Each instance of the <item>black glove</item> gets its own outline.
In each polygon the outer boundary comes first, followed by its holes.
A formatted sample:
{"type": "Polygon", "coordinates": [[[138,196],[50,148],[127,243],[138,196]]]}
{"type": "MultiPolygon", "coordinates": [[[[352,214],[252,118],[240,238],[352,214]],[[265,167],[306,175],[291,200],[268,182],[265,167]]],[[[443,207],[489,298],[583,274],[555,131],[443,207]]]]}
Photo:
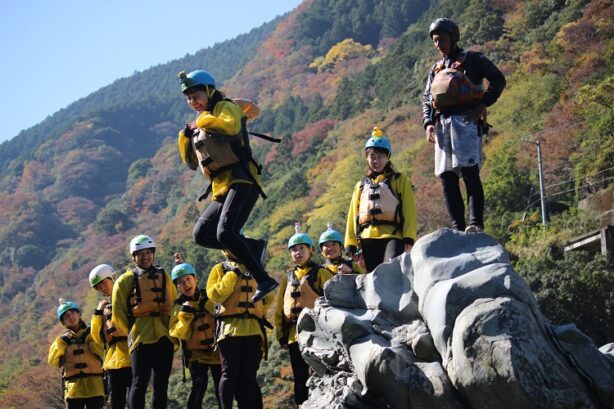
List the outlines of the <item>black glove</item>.
{"type": "Polygon", "coordinates": [[[194,129],[191,128],[189,124],[186,123],[186,124],[183,131],[184,135],[189,138],[192,138],[194,134],[194,129]]]}

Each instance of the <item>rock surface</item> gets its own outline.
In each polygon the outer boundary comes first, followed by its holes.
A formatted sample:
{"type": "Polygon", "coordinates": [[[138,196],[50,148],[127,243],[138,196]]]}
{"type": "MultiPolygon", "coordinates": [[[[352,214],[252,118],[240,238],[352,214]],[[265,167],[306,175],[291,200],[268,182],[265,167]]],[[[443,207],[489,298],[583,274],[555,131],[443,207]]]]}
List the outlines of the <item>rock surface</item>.
{"type": "Polygon", "coordinates": [[[533,294],[522,278],[514,271],[502,246],[486,234],[466,234],[443,228],[417,241],[411,253],[379,266],[371,273],[363,276],[338,275],[329,281],[313,309],[304,311],[298,319],[299,341],[303,355],[315,372],[309,381],[310,397],[300,408],[357,408],[502,409],[529,408],[614,408],[614,348],[611,343],[599,349],[573,325],[553,327],[540,312],[533,294]]]}

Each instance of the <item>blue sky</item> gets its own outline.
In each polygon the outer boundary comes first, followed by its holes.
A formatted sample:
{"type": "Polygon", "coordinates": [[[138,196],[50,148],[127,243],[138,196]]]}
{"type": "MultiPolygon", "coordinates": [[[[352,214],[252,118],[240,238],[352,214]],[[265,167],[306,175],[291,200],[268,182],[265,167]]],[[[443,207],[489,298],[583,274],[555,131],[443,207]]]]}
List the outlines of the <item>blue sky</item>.
{"type": "Polygon", "coordinates": [[[168,0],[5,0],[0,3],[0,120],[0,142],[15,137],[20,131],[35,125],[62,108],[119,78],[124,77],[158,64],[173,60],[246,32],[296,7],[303,0],[172,1],[168,0]]]}

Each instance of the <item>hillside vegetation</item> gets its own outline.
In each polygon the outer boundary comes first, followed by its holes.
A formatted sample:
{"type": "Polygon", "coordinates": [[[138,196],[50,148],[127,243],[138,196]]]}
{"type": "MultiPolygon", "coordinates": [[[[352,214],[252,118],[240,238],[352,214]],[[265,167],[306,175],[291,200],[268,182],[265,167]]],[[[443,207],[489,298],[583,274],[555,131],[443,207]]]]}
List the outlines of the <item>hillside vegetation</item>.
{"type": "MultiPolygon", "coordinates": [[[[557,249],[574,236],[599,227],[599,221],[576,208],[588,183],[609,184],[606,175],[614,175],[614,10],[610,0],[353,0],[307,0],[291,13],[231,40],[117,81],[80,100],[0,146],[0,342],[0,407],[62,407],[59,371],[46,365],[47,347],[61,329],[54,316],[59,296],[78,301],[87,321],[97,301],[86,280],[88,272],[99,263],[111,263],[121,272],[131,261],[126,253],[130,237],[140,233],[151,234],[158,242],[157,261],[169,271],[176,250],[201,273],[200,284],[222,255],[196,246],[190,238],[193,224],[208,202],[196,201],[207,186],[201,175],[183,168],[175,145],[176,132],[192,117],[179,90],[178,70],[209,69],[228,96],[254,99],[263,110],[250,128],[284,139],[279,145],[253,140],[253,149],[264,166],[266,201],[259,201],[245,229],[247,235],[269,239],[268,271],[278,276],[288,267],[286,244],[298,220],[312,237],[318,237],[329,221],[343,231],[352,188],[364,171],[363,146],[372,126],[380,126],[392,141],[394,167],[410,176],[415,189],[420,235],[448,225],[439,180],[433,174],[432,146],[425,141],[420,106],[425,77],[438,56],[426,33],[429,22],[444,15],[460,24],[462,46],[485,53],[507,76],[508,86],[487,117],[494,126],[486,142],[483,175],[486,198],[486,231],[505,244],[516,266],[532,286],[545,313],[554,323],[574,322],[600,345],[611,340],[614,275],[613,259],[585,254],[562,255],[557,249]],[[540,225],[536,148],[522,139],[542,142],[545,181],[553,220],[546,230],[540,225]]],[[[267,407],[291,407],[289,358],[273,342],[269,361],[263,363],[260,372],[267,407]]],[[[169,387],[170,407],[185,407],[189,384],[182,385],[179,357],[169,387]]]]}

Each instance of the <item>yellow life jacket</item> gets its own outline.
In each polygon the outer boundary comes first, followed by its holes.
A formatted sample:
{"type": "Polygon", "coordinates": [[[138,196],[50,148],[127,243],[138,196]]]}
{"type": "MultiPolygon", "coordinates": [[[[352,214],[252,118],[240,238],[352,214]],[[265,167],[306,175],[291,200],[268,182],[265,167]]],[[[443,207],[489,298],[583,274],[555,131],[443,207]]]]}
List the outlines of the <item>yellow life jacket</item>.
{"type": "Polygon", "coordinates": [[[362,180],[360,187],[361,190],[357,215],[358,230],[362,230],[369,225],[388,224],[397,226],[401,226],[403,222],[401,200],[393,190],[390,183],[391,179],[399,176],[399,173],[394,173],[378,183],[373,183],[368,176],[362,180]]]}
{"type": "Polygon", "coordinates": [[[88,328],[79,336],[72,330],[66,331],[60,338],[68,345],[65,354],[61,360],[61,364],[63,368],[63,379],[68,380],[93,376],[102,376],[103,374],[101,358],[94,354],[90,349],[86,339],[90,332],[90,328],[88,328]]]}
{"type": "Polygon", "coordinates": [[[228,318],[255,318],[261,321],[265,320],[265,307],[262,300],[255,303],[251,302],[251,299],[256,290],[257,283],[251,274],[242,272],[239,268],[234,266],[227,262],[223,262],[222,265],[224,272],[233,271],[240,277],[235,285],[233,293],[222,303],[216,317],[221,319],[228,318]]]}
{"type": "Polygon", "coordinates": [[[167,282],[165,270],[158,267],[154,267],[150,270],[146,271],[139,275],[132,269],[134,277],[133,284],[133,288],[129,298],[129,309],[133,317],[154,316],[161,316],[170,317],[173,305],[173,301],[167,293],[167,282]]]}
{"type": "Polygon", "coordinates": [[[181,311],[192,312],[194,315],[191,325],[192,329],[191,337],[185,341],[183,345],[185,350],[192,351],[198,350],[203,351],[213,350],[215,342],[215,323],[214,316],[206,310],[205,305],[207,298],[204,290],[199,292],[199,298],[196,300],[187,300],[183,301],[181,298],[177,301],[182,302],[181,307],[181,311]]]}
{"type": "Polygon", "coordinates": [[[299,315],[303,308],[313,308],[316,299],[322,295],[316,290],[314,285],[319,269],[324,267],[319,265],[315,265],[299,280],[296,276],[293,269],[287,272],[287,284],[284,295],[283,306],[283,311],[286,322],[292,323],[296,323],[299,315]]]}
{"type": "Polygon", "coordinates": [[[115,327],[111,319],[112,315],[112,304],[108,303],[103,310],[103,327],[102,325],[103,338],[108,345],[112,345],[117,342],[127,340],[127,334],[115,327]]]}
{"type": "Polygon", "coordinates": [[[440,109],[452,107],[458,105],[478,103],[484,95],[483,87],[475,84],[465,75],[462,66],[466,57],[466,53],[462,52],[458,57],[456,61],[452,63],[450,68],[445,68],[443,59],[434,67],[435,75],[431,83],[431,88],[432,104],[435,109],[440,109]]]}

